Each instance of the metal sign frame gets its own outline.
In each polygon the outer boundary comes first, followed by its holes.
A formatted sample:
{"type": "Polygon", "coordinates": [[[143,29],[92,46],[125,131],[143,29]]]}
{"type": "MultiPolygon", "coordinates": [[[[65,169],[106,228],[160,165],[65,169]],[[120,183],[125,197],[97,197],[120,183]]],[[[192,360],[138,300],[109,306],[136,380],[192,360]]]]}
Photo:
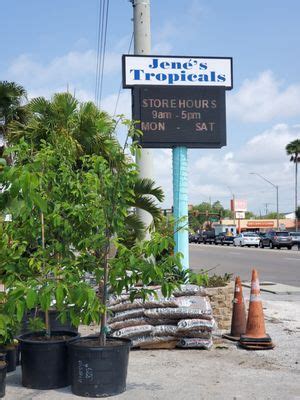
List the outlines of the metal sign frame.
{"type": "MultiPolygon", "coordinates": [[[[232,57],[195,56],[181,56],[159,55],[141,55],[123,54],[122,57],[122,70],[123,88],[131,88],[137,85],[138,86],[144,85],[149,86],[186,86],[190,87],[194,86],[203,87],[216,87],[224,86],[227,90],[231,90],[233,87],[233,64],[232,57]],[[143,58],[148,59],[156,59],[154,58],[169,60],[179,59],[186,60],[187,64],[191,60],[199,60],[199,62],[202,60],[210,60],[214,61],[216,60],[225,61],[230,63],[230,74],[228,77],[229,83],[225,84],[220,82],[214,82],[210,84],[208,82],[202,81],[185,84],[175,81],[171,84],[164,82],[159,83],[150,81],[142,83],[141,82],[133,83],[128,83],[126,80],[126,58],[135,58],[139,59],[143,58]]],[[[204,73],[206,71],[200,71],[204,73]]]]}
{"type": "MultiPolygon", "coordinates": [[[[139,139],[140,145],[144,148],[170,148],[178,146],[185,146],[189,148],[220,148],[226,145],[226,112],[225,91],[225,87],[166,87],[146,86],[148,87],[143,86],[135,86],[132,90],[132,108],[133,120],[138,121],[136,127],[143,132],[143,136],[139,139]],[[206,110],[199,112],[188,111],[192,119],[196,116],[203,114],[204,118],[208,118],[206,114],[210,113],[216,125],[216,129],[210,135],[204,132],[203,133],[198,130],[198,125],[193,131],[191,127],[196,124],[205,123],[205,120],[186,121],[186,119],[182,120],[178,114],[183,111],[178,108],[168,109],[169,111],[162,113],[167,118],[163,123],[162,120],[156,120],[157,125],[164,123],[164,132],[157,130],[154,121],[150,122],[154,124],[154,129],[150,132],[146,132],[142,125],[149,122],[143,120],[145,113],[142,106],[143,100],[147,100],[144,93],[154,92],[160,99],[163,95],[166,101],[171,99],[179,104],[179,101],[187,101],[188,96],[194,100],[198,97],[205,96],[209,98],[216,98],[218,106],[215,110],[206,110]]],[[[150,113],[149,108],[146,112],[150,113]]]]}

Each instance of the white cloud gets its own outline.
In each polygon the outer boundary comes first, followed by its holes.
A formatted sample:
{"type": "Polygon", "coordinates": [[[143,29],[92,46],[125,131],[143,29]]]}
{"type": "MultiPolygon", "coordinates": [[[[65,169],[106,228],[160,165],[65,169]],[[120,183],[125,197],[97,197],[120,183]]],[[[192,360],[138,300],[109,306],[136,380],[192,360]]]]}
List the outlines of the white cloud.
{"type": "MultiPolygon", "coordinates": [[[[289,126],[285,124],[279,124],[255,136],[235,151],[213,150],[213,151],[189,150],[189,203],[197,204],[210,199],[214,201],[219,200],[228,208],[232,190],[237,197],[248,199],[249,208],[257,212],[263,208],[263,203],[271,203],[270,210],[275,210],[276,204],[275,192],[274,188],[257,176],[250,175],[249,172],[257,172],[279,187],[280,211],[289,211],[293,209],[294,189],[294,166],[290,163],[285,151],[286,144],[300,137],[300,125],[289,126]],[[205,155],[199,157],[200,151],[205,155]]],[[[158,184],[162,186],[166,193],[165,207],[172,205],[172,182],[171,151],[158,150],[153,154],[156,166],[156,179],[158,184]]]]}
{"type": "MultiPolygon", "coordinates": [[[[94,99],[94,93],[96,69],[96,54],[93,49],[78,51],[71,51],[61,56],[56,57],[48,62],[42,62],[29,54],[24,54],[15,59],[10,66],[6,74],[8,80],[13,80],[23,85],[28,91],[30,98],[38,96],[50,97],[55,92],[70,90],[71,94],[75,92],[77,97],[83,101],[94,99]]],[[[121,69],[121,53],[115,52],[106,53],[104,72],[104,86],[113,77],[118,73],[117,83],[114,89],[115,91],[121,79],[120,75],[121,69]]]]}
{"type": "Polygon", "coordinates": [[[131,118],[131,95],[130,90],[124,90],[124,91],[120,93],[119,100],[118,97],[118,93],[116,93],[109,95],[102,100],[101,104],[101,108],[106,111],[111,115],[115,115],[113,114],[116,113],[116,115],[122,114],[127,118],[131,118]]]}
{"type": "Polygon", "coordinates": [[[233,92],[228,95],[228,111],[231,116],[246,122],[262,122],[269,121],[275,118],[280,119],[287,117],[300,116],[300,84],[293,84],[283,89],[283,83],[278,80],[271,71],[265,71],[260,74],[258,78],[251,80],[247,78],[238,90],[233,92]]]}

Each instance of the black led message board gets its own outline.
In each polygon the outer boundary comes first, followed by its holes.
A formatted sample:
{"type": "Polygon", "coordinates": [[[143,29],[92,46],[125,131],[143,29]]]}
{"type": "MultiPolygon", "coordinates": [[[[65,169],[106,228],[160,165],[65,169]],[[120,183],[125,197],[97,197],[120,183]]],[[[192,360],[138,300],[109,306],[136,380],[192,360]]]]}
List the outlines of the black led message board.
{"type": "Polygon", "coordinates": [[[136,125],[144,134],[140,139],[140,145],[145,148],[168,148],[178,146],[185,146],[189,148],[220,148],[226,145],[226,121],[225,98],[225,87],[181,87],[143,86],[136,86],[132,89],[133,113],[133,119],[140,122],[136,125]]]}

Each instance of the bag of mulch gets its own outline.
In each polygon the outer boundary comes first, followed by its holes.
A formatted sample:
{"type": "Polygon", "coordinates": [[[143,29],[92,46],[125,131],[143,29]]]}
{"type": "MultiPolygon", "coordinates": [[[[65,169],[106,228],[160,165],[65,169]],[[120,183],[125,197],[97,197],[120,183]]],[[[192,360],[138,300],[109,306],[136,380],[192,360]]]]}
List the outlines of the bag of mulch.
{"type": "Polygon", "coordinates": [[[210,303],[207,297],[205,297],[196,295],[194,296],[184,296],[176,298],[176,300],[175,301],[179,308],[180,307],[197,308],[203,310],[203,311],[211,313],[212,311],[210,303]]]}
{"type": "Polygon", "coordinates": [[[140,299],[136,299],[132,302],[129,300],[113,305],[109,305],[108,309],[113,312],[115,313],[118,312],[125,311],[133,309],[142,308],[144,307],[144,302],[140,299]]]}
{"type": "Polygon", "coordinates": [[[178,332],[186,332],[200,329],[211,332],[215,327],[215,323],[214,319],[209,320],[203,319],[182,319],[184,320],[180,320],[177,324],[178,330],[178,332]]]}
{"type": "Polygon", "coordinates": [[[161,318],[151,318],[145,317],[145,321],[146,323],[154,326],[159,325],[175,325],[173,324],[177,322],[173,320],[175,319],[169,319],[165,318],[159,319],[161,318]]]}
{"type": "Polygon", "coordinates": [[[211,339],[191,338],[183,338],[178,342],[177,347],[186,348],[196,348],[209,349],[212,347],[213,343],[211,339]]]}
{"type": "Polygon", "coordinates": [[[132,339],[132,347],[138,347],[143,344],[151,344],[167,342],[176,340],[175,339],[174,336],[143,336],[139,337],[132,339]]]}
{"type": "Polygon", "coordinates": [[[140,325],[138,326],[133,326],[124,328],[116,331],[112,333],[112,336],[118,338],[132,338],[134,337],[150,335],[152,331],[153,327],[150,325],[140,325]]]}
{"type": "Polygon", "coordinates": [[[109,325],[110,329],[114,330],[118,330],[124,328],[132,326],[147,325],[151,325],[145,318],[141,317],[137,318],[134,318],[126,320],[118,321],[119,322],[109,323],[109,325]]]}
{"type": "Polygon", "coordinates": [[[145,316],[144,315],[144,309],[143,308],[137,309],[128,310],[121,312],[116,313],[112,316],[109,319],[109,323],[112,323],[128,319],[136,318],[145,316]]]}
{"type": "Polygon", "coordinates": [[[178,308],[157,308],[144,311],[146,317],[151,318],[159,318],[176,319],[195,318],[212,319],[212,314],[211,310],[204,310],[193,308],[180,307],[178,308]]]}
{"type": "Polygon", "coordinates": [[[177,326],[175,325],[159,325],[153,327],[151,335],[154,336],[176,336],[177,332],[177,326]]]}
{"type": "Polygon", "coordinates": [[[208,331],[206,331],[202,329],[198,329],[198,330],[189,331],[185,332],[181,332],[177,331],[176,336],[179,338],[196,338],[207,339],[211,339],[212,337],[212,333],[208,331]]]}
{"type": "Polygon", "coordinates": [[[180,289],[174,291],[173,294],[175,297],[188,296],[198,295],[199,296],[205,296],[207,295],[205,290],[203,287],[196,285],[190,284],[186,284],[188,285],[182,285],[181,284],[180,289]]]}
{"type": "Polygon", "coordinates": [[[124,294],[120,295],[111,295],[109,299],[109,306],[113,306],[122,303],[124,301],[128,301],[130,298],[129,294],[124,294]]]}

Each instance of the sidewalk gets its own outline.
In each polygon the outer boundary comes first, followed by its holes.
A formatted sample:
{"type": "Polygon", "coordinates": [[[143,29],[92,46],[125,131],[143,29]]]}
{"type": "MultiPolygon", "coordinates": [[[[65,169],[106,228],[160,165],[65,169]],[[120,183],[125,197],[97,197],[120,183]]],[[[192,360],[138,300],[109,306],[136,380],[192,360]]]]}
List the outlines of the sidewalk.
{"type": "MultiPolygon", "coordinates": [[[[211,351],[193,350],[181,350],[131,351],[126,392],[112,398],[119,400],[230,400],[300,400],[300,294],[290,295],[277,295],[269,293],[262,293],[267,330],[276,345],[275,350],[251,352],[237,348],[235,344],[227,341],[216,344],[211,351]]],[[[70,388],[48,391],[42,391],[26,389],[20,386],[20,370],[14,373],[8,374],[6,400],[30,400],[49,399],[54,400],[75,399],[80,398],[70,393],[70,388]]],[[[246,300],[249,295],[245,289],[244,294],[246,300]]]]}

